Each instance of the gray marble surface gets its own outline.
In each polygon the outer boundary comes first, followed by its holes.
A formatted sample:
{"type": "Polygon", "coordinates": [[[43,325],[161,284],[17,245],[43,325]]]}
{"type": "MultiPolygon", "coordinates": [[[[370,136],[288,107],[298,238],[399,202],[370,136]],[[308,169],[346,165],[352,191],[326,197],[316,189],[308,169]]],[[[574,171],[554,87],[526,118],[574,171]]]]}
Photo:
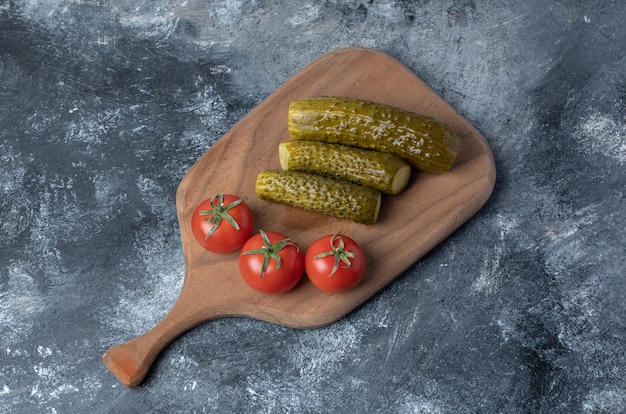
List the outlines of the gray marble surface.
{"type": "Polygon", "coordinates": [[[345,1],[244,1],[0,0],[0,413],[306,413],[396,412],[400,413],[626,413],[625,203],[626,119],[626,9],[621,1],[345,1]],[[363,46],[389,53],[423,79],[483,133],[495,154],[498,176],[493,196],[478,214],[378,295],[337,323],[321,329],[297,330],[239,317],[202,324],[177,340],[160,355],[142,386],[130,390],[119,384],[100,362],[102,352],[151,328],[170,309],[182,286],[183,262],[174,201],[176,187],[188,168],[224,133],[295,72],[323,53],[345,46],[363,46]]]}

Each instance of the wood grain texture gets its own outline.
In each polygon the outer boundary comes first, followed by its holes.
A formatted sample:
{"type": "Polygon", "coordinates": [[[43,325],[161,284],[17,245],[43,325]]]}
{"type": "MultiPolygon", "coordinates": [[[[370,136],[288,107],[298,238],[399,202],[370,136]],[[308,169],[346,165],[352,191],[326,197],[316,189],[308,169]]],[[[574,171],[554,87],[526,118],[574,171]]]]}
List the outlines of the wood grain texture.
{"type": "Polygon", "coordinates": [[[489,146],[479,132],[417,77],[396,60],[380,52],[359,48],[348,48],[334,51],[319,58],[294,75],[231,129],[192,166],[178,187],[176,202],[185,262],[185,279],[180,297],[165,318],[144,335],[111,349],[103,355],[104,364],[126,386],[133,387],[141,382],[158,353],[180,334],[201,323],[220,317],[245,316],[297,328],[319,327],[336,321],[362,304],[447,237],[479,210],[489,197],[495,182],[495,165],[489,146]],[[384,196],[378,224],[362,225],[258,199],[254,192],[255,179],[260,170],[279,167],[278,143],[289,139],[287,128],[288,105],[292,100],[317,96],[340,96],[370,100],[433,117],[450,126],[460,134],[462,142],[456,162],[448,173],[437,175],[415,172],[404,192],[395,196],[384,196]],[[294,238],[304,250],[316,239],[326,234],[341,231],[358,241],[366,254],[368,267],[363,282],[353,290],[336,294],[327,294],[315,288],[305,277],[292,291],[278,296],[262,294],[248,287],[237,272],[237,253],[222,255],[207,252],[193,238],[190,225],[190,215],[199,202],[219,192],[235,194],[246,198],[255,216],[257,229],[282,232],[294,238]]]}

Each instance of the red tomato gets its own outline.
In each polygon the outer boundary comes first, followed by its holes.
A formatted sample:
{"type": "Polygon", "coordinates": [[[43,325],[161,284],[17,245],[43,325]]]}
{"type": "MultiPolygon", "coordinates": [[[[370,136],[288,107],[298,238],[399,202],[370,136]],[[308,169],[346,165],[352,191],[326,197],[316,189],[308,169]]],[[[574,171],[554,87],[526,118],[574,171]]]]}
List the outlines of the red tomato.
{"type": "Polygon", "coordinates": [[[366,270],[365,256],[360,246],[352,239],[344,235],[336,233],[337,234],[324,236],[311,244],[306,253],[305,260],[305,269],[308,277],[314,285],[323,291],[331,293],[344,291],[355,287],[362,279],[366,270]]]}
{"type": "Polygon", "coordinates": [[[304,256],[298,245],[290,238],[280,233],[260,230],[258,234],[251,237],[242,248],[238,263],[240,273],[245,281],[253,288],[264,293],[278,294],[286,292],[294,287],[300,280],[304,271],[304,256]]]}
{"type": "Polygon", "coordinates": [[[254,228],[254,222],[251,210],[243,199],[234,195],[226,195],[218,194],[200,203],[193,212],[191,222],[192,232],[197,241],[207,250],[217,253],[225,253],[237,250],[250,238],[254,228]]]}

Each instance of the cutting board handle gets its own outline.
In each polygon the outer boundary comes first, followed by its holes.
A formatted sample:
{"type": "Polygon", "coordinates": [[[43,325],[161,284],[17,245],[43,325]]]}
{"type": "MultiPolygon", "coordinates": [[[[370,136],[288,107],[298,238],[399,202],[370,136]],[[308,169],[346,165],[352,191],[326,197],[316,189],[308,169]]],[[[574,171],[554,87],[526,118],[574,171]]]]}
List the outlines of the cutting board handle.
{"type": "Polygon", "coordinates": [[[144,378],[159,353],[175,339],[185,332],[205,321],[217,317],[217,312],[213,313],[206,311],[198,312],[189,305],[190,301],[184,300],[184,294],[179,298],[166,316],[150,330],[135,338],[119,345],[112,347],[103,354],[102,359],[105,366],[124,386],[131,388],[136,387],[144,378]]]}

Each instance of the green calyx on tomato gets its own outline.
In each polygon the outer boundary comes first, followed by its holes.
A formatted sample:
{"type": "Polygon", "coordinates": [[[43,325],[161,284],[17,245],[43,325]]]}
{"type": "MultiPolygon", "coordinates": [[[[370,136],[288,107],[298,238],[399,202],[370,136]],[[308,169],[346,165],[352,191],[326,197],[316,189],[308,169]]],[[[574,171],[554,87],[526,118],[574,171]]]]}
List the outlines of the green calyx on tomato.
{"type": "Polygon", "coordinates": [[[258,229],[264,245],[259,248],[242,252],[241,255],[258,254],[263,255],[263,261],[260,274],[260,278],[262,279],[266,271],[271,259],[276,260],[276,269],[278,270],[282,265],[282,259],[279,253],[281,250],[287,246],[294,246],[299,252],[299,247],[294,240],[288,237],[272,244],[264,230],[258,229]]]}
{"type": "Polygon", "coordinates": [[[344,268],[351,268],[352,264],[350,260],[351,259],[355,258],[355,253],[345,250],[345,245],[342,237],[336,232],[330,239],[331,250],[317,254],[313,258],[318,259],[330,256],[334,256],[334,262],[332,270],[328,276],[330,277],[338,271],[341,262],[345,264],[344,268]],[[335,247],[335,241],[337,241],[337,245],[335,247]]]}
{"type": "Polygon", "coordinates": [[[230,210],[243,202],[243,198],[238,199],[229,204],[224,205],[223,196],[221,192],[211,198],[210,204],[212,208],[198,211],[200,216],[211,216],[207,218],[202,219],[209,222],[213,225],[208,233],[206,234],[205,239],[208,239],[217,229],[223,220],[225,220],[233,226],[236,230],[240,230],[240,227],[236,220],[230,215],[229,210],[230,210]]]}

